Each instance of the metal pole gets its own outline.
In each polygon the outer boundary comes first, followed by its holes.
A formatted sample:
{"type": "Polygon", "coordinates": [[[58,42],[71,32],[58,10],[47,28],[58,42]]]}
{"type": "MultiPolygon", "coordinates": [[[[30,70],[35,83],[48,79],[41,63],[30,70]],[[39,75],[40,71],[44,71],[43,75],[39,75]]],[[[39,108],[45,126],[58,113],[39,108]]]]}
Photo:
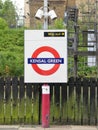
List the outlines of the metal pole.
{"type": "Polygon", "coordinates": [[[47,16],[48,12],[48,0],[44,0],[44,28],[45,30],[48,29],[48,14],[47,16]]]}
{"type": "MultiPolygon", "coordinates": [[[[42,87],[42,127],[44,128],[48,128],[49,126],[50,112],[50,86],[48,84],[44,84],[42,87]]],[[[44,0],[44,30],[48,29],[48,0],[44,0]]]]}

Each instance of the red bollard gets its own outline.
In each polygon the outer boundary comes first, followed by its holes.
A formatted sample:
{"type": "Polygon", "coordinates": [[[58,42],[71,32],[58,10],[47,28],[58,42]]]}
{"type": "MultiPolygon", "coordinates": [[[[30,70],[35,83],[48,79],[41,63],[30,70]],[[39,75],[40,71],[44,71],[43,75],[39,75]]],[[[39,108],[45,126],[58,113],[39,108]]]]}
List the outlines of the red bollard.
{"type": "Polygon", "coordinates": [[[42,87],[42,127],[44,128],[48,128],[49,126],[50,110],[50,86],[46,84],[45,83],[42,87]]]}

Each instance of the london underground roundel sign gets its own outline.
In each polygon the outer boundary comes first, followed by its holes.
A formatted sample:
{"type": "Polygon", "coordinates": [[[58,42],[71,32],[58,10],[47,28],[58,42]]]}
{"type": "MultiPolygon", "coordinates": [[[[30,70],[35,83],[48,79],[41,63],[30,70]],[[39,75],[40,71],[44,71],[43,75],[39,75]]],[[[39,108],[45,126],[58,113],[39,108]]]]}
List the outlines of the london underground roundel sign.
{"type": "Polygon", "coordinates": [[[56,72],[58,69],[60,65],[59,62],[58,64],[59,60],[63,60],[59,58],[61,57],[60,56],[57,51],[53,48],[49,46],[43,46],[35,50],[33,54],[32,53],[31,63],[32,67],[38,74],[42,75],[46,75],[47,76],[52,74],[56,72]],[[40,53],[44,52],[49,52],[53,54],[54,58],[45,58],[39,60],[39,57],[38,59],[37,57],[40,53]],[[46,64],[50,64],[51,61],[51,64],[54,63],[54,65],[51,69],[47,70],[42,69],[44,68],[39,68],[38,64],[41,62],[42,64],[42,62],[46,64]],[[35,58],[37,61],[40,60],[38,61],[40,62],[36,62],[35,64],[35,58]],[[33,64],[32,62],[33,59],[33,64]],[[58,60],[58,63],[57,61],[58,60]]]}
{"type": "Polygon", "coordinates": [[[67,82],[67,34],[66,30],[60,31],[62,30],[58,30],[52,31],[54,30],[49,30],[49,33],[48,30],[26,30],[25,33],[25,38],[24,59],[25,62],[24,67],[24,81],[27,83],[41,83],[60,82],[67,82]]]}

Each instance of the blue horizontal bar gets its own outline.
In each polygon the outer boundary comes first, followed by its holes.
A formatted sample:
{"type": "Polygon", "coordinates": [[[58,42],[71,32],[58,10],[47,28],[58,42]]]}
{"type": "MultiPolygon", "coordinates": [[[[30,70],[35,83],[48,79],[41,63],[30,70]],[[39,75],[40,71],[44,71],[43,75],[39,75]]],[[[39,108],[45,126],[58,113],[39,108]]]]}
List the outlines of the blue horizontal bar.
{"type": "Polygon", "coordinates": [[[64,64],[64,58],[28,58],[28,64],[64,64]]]}

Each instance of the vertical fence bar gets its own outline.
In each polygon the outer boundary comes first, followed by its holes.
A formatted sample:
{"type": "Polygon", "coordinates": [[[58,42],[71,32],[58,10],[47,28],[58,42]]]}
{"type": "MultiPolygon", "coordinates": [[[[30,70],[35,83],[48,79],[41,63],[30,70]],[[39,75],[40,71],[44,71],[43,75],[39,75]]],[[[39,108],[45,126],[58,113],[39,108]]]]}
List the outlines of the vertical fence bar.
{"type": "Polygon", "coordinates": [[[26,123],[29,123],[33,122],[33,118],[32,115],[33,117],[32,112],[33,108],[32,110],[33,98],[32,100],[33,93],[33,89],[32,85],[33,87],[32,83],[27,83],[26,88],[26,93],[27,97],[26,102],[26,123]]]}
{"type": "Polygon", "coordinates": [[[18,120],[19,122],[20,114],[20,87],[18,83],[18,120]]]}
{"type": "Polygon", "coordinates": [[[20,120],[16,120],[19,118],[17,118],[18,116],[18,85],[19,87],[18,81],[18,77],[14,76],[16,77],[12,77],[12,82],[11,86],[12,84],[11,88],[11,92],[12,106],[12,123],[16,123],[20,120]]]}
{"type": "Polygon", "coordinates": [[[66,83],[62,85],[62,116],[63,122],[64,120],[67,125],[67,83],[66,83]]]}
{"type": "Polygon", "coordinates": [[[52,106],[53,111],[52,109],[53,116],[52,120],[54,121],[54,117],[55,119],[54,114],[55,101],[55,88],[53,84],[53,97],[52,102],[53,108],[52,106]]]}
{"type": "Polygon", "coordinates": [[[52,111],[53,115],[52,113],[53,117],[53,122],[55,120],[56,121],[60,121],[60,88],[59,84],[56,84],[56,88],[54,85],[53,88],[53,93],[52,97],[53,96],[52,101],[52,105],[53,109],[52,111]]]}
{"type": "Polygon", "coordinates": [[[61,99],[60,95],[61,97],[60,84],[56,84],[55,91],[55,104],[56,108],[55,106],[56,111],[55,115],[56,121],[57,119],[60,123],[61,119],[60,120],[61,116],[60,113],[61,115],[60,110],[60,104],[61,106],[60,102],[61,104],[60,97],[61,99]]]}
{"type": "Polygon", "coordinates": [[[85,78],[83,80],[83,125],[87,125],[88,123],[88,89],[89,83],[88,82],[89,80],[85,78]]]}
{"type": "Polygon", "coordinates": [[[81,87],[82,87],[81,83],[81,81],[82,83],[81,78],[76,78],[76,124],[79,124],[80,126],[81,122],[81,87]]]}
{"type": "Polygon", "coordinates": [[[96,84],[97,82],[96,87],[96,119],[97,129],[98,127],[98,79],[97,77],[97,80],[96,84]]]}
{"type": "Polygon", "coordinates": [[[81,86],[81,125],[83,125],[83,86],[81,86]]]}
{"type": "Polygon", "coordinates": [[[6,93],[6,121],[4,122],[9,123],[11,122],[11,88],[12,82],[11,77],[6,77],[5,79],[6,93]]]}
{"type": "Polygon", "coordinates": [[[1,125],[4,121],[4,90],[5,82],[3,77],[0,77],[0,123],[1,125]]]}
{"type": "Polygon", "coordinates": [[[69,107],[69,86],[67,86],[67,123],[69,120],[69,109],[68,111],[69,107]]]}
{"type": "Polygon", "coordinates": [[[75,84],[74,79],[72,76],[69,80],[69,97],[68,106],[69,104],[68,109],[69,122],[70,121],[69,123],[71,124],[74,123],[74,115],[75,107],[75,103],[74,90],[74,84],[75,86],[74,82],[75,84]]]}
{"type": "Polygon", "coordinates": [[[33,123],[33,119],[34,109],[34,86],[32,84],[32,114],[31,119],[32,117],[32,121],[33,123]]]}
{"type": "Polygon", "coordinates": [[[11,107],[11,121],[12,123],[12,119],[13,117],[12,118],[13,114],[13,94],[12,83],[11,85],[11,105],[10,103],[11,107]]]}
{"type": "MultiPolygon", "coordinates": [[[[77,104],[76,99],[76,86],[74,84],[74,89],[73,93],[74,97],[74,108],[73,106],[74,110],[74,124],[76,120],[76,102],[77,104]]],[[[75,81],[73,82],[76,82],[76,78],[75,81]]]]}
{"type": "Polygon", "coordinates": [[[96,105],[95,100],[96,92],[95,94],[96,84],[96,79],[94,78],[90,78],[90,123],[91,125],[95,125],[96,120],[95,117],[96,110],[95,103],[96,105]]]}
{"type": "Polygon", "coordinates": [[[5,122],[6,110],[6,86],[4,84],[4,124],[5,122]]]}
{"type": "Polygon", "coordinates": [[[21,76],[19,82],[19,87],[20,97],[20,101],[19,110],[20,108],[19,113],[20,111],[19,115],[20,119],[19,118],[20,123],[24,123],[24,94],[25,96],[24,92],[25,94],[25,89],[24,78],[25,77],[21,76]]]}
{"type": "Polygon", "coordinates": [[[60,123],[62,119],[62,86],[60,84],[60,123]]]}
{"type": "Polygon", "coordinates": [[[90,125],[90,86],[88,86],[88,125],[90,125]]]}
{"type": "Polygon", "coordinates": [[[24,100],[24,124],[26,121],[26,104],[27,106],[26,101],[27,97],[26,88],[27,86],[25,84],[24,88],[25,87],[24,100]]]}
{"type": "Polygon", "coordinates": [[[38,120],[38,124],[41,124],[41,100],[42,94],[41,96],[42,92],[41,86],[39,86],[39,109],[38,120]]]}
{"type": "MultiPolygon", "coordinates": [[[[98,85],[97,88],[97,105],[96,103],[97,107],[97,127],[98,125],[98,85]]],[[[98,82],[98,81],[97,80],[97,82],[98,82]]]]}
{"type": "Polygon", "coordinates": [[[97,115],[98,114],[97,103],[97,99],[98,95],[97,92],[98,92],[97,88],[97,84],[96,83],[95,92],[95,125],[97,125],[98,126],[97,122],[98,124],[98,120],[97,115]]]}

